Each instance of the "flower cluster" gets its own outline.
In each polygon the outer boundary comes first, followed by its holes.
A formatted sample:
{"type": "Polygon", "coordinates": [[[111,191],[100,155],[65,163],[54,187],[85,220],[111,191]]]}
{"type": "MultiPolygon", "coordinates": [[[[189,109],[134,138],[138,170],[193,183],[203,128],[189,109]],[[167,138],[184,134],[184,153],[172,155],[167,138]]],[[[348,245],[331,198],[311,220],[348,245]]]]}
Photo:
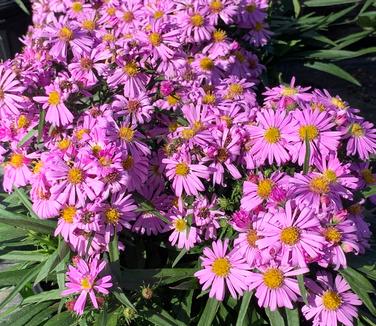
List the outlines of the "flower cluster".
{"type": "MultiPolygon", "coordinates": [[[[349,326],[360,301],[338,274],[333,284],[333,273],[347,266],[347,253],[363,254],[369,245],[370,232],[362,211],[363,203],[353,194],[376,181],[366,160],[376,153],[376,129],[344,101],[326,92],[289,84],[267,89],[262,105],[257,103],[255,89],[264,68],[249,48],[265,45],[270,34],[265,23],[267,2],[262,0],[129,1],[34,1],[33,25],[23,40],[26,49],[13,60],[0,64],[0,155],[4,163],[3,188],[10,193],[14,187],[27,187],[34,211],[41,219],[57,219],[55,235],[63,238],[76,256],[68,269],[65,295],[79,295],[71,301],[72,309],[79,314],[83,314],[88,294],[95,309],[112,286],[111,275],[100,276],[106,269],[101,257],[116,234],[124,234],[124,229],[147,237],[165,233],[171,245],[181,249],[203,248],[202,269],[195,274],[205,290],[210,288],[210,296],[223,301],[227,289],[234,298],[254,288],[260,306],[274,310],[278,307],[290,308],[301,297],[297,276],[319,270],[315,281],[304,278],[309,292],[308,304],[301,309],[307,319],[314,319],[314,325],[334,325],[338,320],[349,326]]],[[[119,249],[126,247],[119,237],[119,249]]]]}

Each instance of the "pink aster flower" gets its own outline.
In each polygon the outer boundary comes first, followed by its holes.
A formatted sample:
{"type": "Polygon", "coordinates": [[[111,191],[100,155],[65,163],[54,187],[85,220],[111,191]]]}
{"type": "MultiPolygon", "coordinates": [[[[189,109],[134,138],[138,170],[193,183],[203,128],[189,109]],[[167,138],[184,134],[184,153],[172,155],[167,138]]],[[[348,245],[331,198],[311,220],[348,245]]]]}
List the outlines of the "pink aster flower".
{"type": "Polygon", "coordinates": [[[75,231],[76,227],[75,222],[74,224],[75,217],[77,213],[77,208],[74,206],[64,206],[60,211],[57,227],[56,228],[54,234],[55,237],[59,235],[61,235],[63,238],[67,243],[71,243],[73,238],[74,238],[73,232],[75,231]]]}
{"type": "Polygon", "coordinates": [[[218,24],[219,19],[222,19],[225,24],[229,24],[233,21],[237,14],[238,8],[238,7],[237,3],[231,0],[213,0],[209,1],[209,12],[210,10],[209,18],[210,22],[214,25],[218,24]]]}
{"type": "Polygon", "coordinates": [[[141,92],[137,97],[131,98],[126,97],[118,95],[112,105],[112,106],[116,111],[116,116],[121,116],[127,114],[131,116],[132,121],[142,124],[151,120],[151,116],[154,110],[154,109],[150,102],[150,95],[147,93],[141,92]]]}
{"type": "Polygon", "coordinates": [[[275,111],[271,109],[266,109],[257,113],[257,125],[251,125],[248,130],[250,136],[252,140],[251,154],[253,154],[255,160],[262,164],[267,160],[269,164],[273,164],[274,160],[279,165],[288,161],[290,157],[288,150],[288,145],[292,138],[294,124],[291,120],[291,116],[287,115],[286,111],[282,110],[275,111]]]}
{"type": "Polygon", "coordinates": [[[162,161],[166,166],[166,175],[169,180],[172,181],[172,186],[177,196],[180,197],[184,192],[188,195],[198,195],[198,191],[203,191],[205,188],[200,178],[205,179],[209,179],[211,170],[207,166],[200,164],[192,164],[190,155],[186,154],[179,158],[166,158],[162,161]]]}
{"type": "Polygon", "coordinates": [[[348,138],[349,138],[346,149],[348,155],[353,155],[358,154],[361,160],[367,160],[370,156],[376,154],[376,129],[373,124],[367,121],[360,120],[356,120],[352,122],[348,129],[348,138]]]}
{"type": "Polygon", "coordinates": [[[274,213],[272,217],[260,225],[260,231],[257,233],[262,237],[255,242],[260,250],[267,249],[271,246],[275,246],[279,247],[279,251],[278,255],[283,266],[293,266],[306,267],[308,263],[316,259],[321,255],[321,251],[325,243],[325,239],[320,233],[320,221],[316,216],[315,211],[307,207],[300,210],[289,200],[285,205],[285,209],[274,213]]]}
{"type": "Polygon", "coordinates": [[[99,274],[103,271],[106,265],[105,261],[100,262],[95,258],[88,262],[81,259],[78,260],[75,267],[71,265],[68,267],[66,289],[62,292],[62,296],[67,296],[73,294],[80,294],[74,305],[74,310],[77,314],[82,315],[86,304],[87,296],[89,296],[94,308],[98,309],[98,302],[96,297],[96,293],[100,293],[104,295],[110,294],[109,293],[108,289],[112,287],[111,275],[107,275],[103,277],[99,278],[99,274]]]}
{"type": "Polygon", "coordinates": [[[308,301],[308,305],[304,305],[302,309],[303,314],[307,320],[313,319],[313,324],[317,326],[337,326],[338,322],[347,326],[353,326],[353,319],[358,317],[356,305],[357,306],[361,305],[362,303],[358,296],[352,292],[350,286],[341,275],[337,274],[333,281],[333,275],[324,271],[321,271],[317,273],[315,281],[307,278],[305,283],[309,291],[308,301]]]}
{"type": "Polygon", "coordinates": [[[202,269],[194,274],[199,279],[199,283],[203,285],[202,290],[206,290],[211,287],[209,294],[210,298],[215,298],[220,301],[224,300],[226,287],[230,292],[232,297],[236,299],[248,290],[249,278],[252,274],[248,269],[250,268],[242,256],[236,248],[228,252],[228,239],[226,239],[222,242],[221,240],[214,241],[211,248],[206,247],[203,251],[203,256],[200,257],[202,261],[202,269]]]}
{"type": "Polygon", "coordinates": [[[255,273],[253,271],[248,278],[249,284],[250,282],[249,290],[257,289],[255,294],[258,299],[258,305],[261,307],[267,307],[273,311],[280,307],[285,307],[293,310],[292,302],[297,301],[299,296],[301,295],[297,281],[294,276],[304,274],[310,270],[307,268],[294,269],[294,267],[288,266],[281,266],[273,262],[269,265],[265,265],[258,267],[259,272],[255,273]]]}
{"type": "Polygon", "coordinates": [[[197,232],[197,228],[189,224],[184,212],[174,210],[169,216],[171,223],[167,225],[165,231],[173,230],[169,237],[169,241],[170,241],[172,245],[176,245],[180,249],[184,249],[188,250],[194,247],[197,242],[200,242],[200,238],[198,236],[197,232]]]}
{"type": "Polygon", "coordinates": [[[309,141],[310,153],[310,159],[309,164],[313,164],[314,158],[322,155],[326,156],[332,151],[336,152],[342,133],[343,132],[332,130],[335,125],[333,121],[333,117],[325,111],[321,112],[318,110],[305,109],[303,110],[295,110],[292,116],[295,121],[294,133],[292,137],[290,150],[292,153],[292,158],[293,162],[298,162],[299,165],[303,165],[306,153],[306,141],[309,141]]]}
{"type": "Polygon", "coordinates": [[[16,78],[16,74],[12,71],[10,67],[6,67],[3,63],[0,67],[0,117],[5,118],[6,116],[19,114],[19,110],[22,106],[21,103],[25,102],[24,98],[21,95],[25,88],[24,88],[16,78]]]}
{"type": "Polygon", "coordinates": [[[142,17],[144,14],[143,5],[141,1],[135,0],[129,0],[122,3],[121,7],[116,12],[116,17],[118,17],[118,28],[123,34],[132,33],[137,30],[141,22],[142,17]]]}
{"type": "Polygon", "coordinates": [[[47,96],[39,96],[33,97],[34,101],[43,104],[43,109],[47,110],[46,115],[46,121],[47,121],[56,126],[64,126],[72,122],[74,117],[67,107],[65,106],[64,101],[66,97],[59,88],[53,85],[50,85],[45,88],[47,96]]]}

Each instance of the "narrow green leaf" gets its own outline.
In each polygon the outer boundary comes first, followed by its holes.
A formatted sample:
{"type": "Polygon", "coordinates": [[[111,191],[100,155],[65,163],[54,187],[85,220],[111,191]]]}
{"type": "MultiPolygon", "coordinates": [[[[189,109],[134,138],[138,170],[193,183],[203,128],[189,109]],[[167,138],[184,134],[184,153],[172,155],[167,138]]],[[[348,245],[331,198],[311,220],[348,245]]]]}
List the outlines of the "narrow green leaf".
{"type": "Polygon", "coordinates": [[[201,315],[200,319],[198,323],[198,326],[205,326],[212,325],[212,323],[215,317],[219,307],[220,303],[220,302],[215,299],[211,298],[208,298],[208,300],[204,309],[204,310],[201,315]]]}
{"type": "Polygon", "coordinates": [[[309,169],[310,155],[311,157],[310,148],[310,142],[308,138],[308,130],[306,131],[305,142],[305,146],[306,150],[304,162],[303,169],[303,174],[307,174],[309,169]]]}
{"type": "Polygon", "coordinates": [[[14,285],[19,283],[25,276],[27,274],[32,270],[30,269],[24,269],[22,270],[13,270],[0,272],[0,287],[5,287],[14,285]]]}
{"type": "Polygon", "coordinates": [[[326,63],[320,62],[316,61],[318,62],[304,64],[304,66],[313,69],[325,72],[340,78],[354,84],[358,86],[362,86],[361,85],[357,79],[356,79],[347,72],[338,66],[332,63],[326,63]]]}
{"type": "Polygon", "coordinates": [[[38,143],[40,143],[42,139],[44,126],[45,124],[45,120],[46,110],[42,109],[40,112],[39,116],[38,131],[38,143]]]}
{"type": "Polygon", "coordinates": [[[368,187],[361,191],[362,196],[365,198],[367,198],[376,194],[376,186],[368,186],[368,187]]]}
{"type": "Polygon", "coordinates": [[[6,318],[6,320],[1,323],[2,325],[21,326],[28,325],[29,320],[31,319],[40,312],[45,310],[52,303],[48,302],[47,303],[43,303],[38,305],[31,305],[23,307],[17,310],[6,318]]]}
{"type": "Polygon", "coordinates": [[[287,319],[287,325],[290,326],[299,326],[300,324],[299,316],[299,312],[297,308],[293,309],[291,309],[285,308],[285,311],[287,319]]]}
{"type": "Polygon", "coordinates": [[[307,291],[304,283],[304,279],[303,275],[299,274],[301,275],[297,275],[298,284],[301,295],[304,303],[307,304],[308,304],[307,297],[307,291]]]}
{"type": "Polygon", "coordinates": [[[188,251],[184,248],[183,248],[175,259],[173,263],[172,264],[172,268],[174,268],[182,258],[187,252],[188,251]]]}
{"type": "Polygon", "coordinates": [[[281,314],[278,309],[274,311],[272,311],[268,308],[265,308],[265,312],[269,319],[270,323],[271,326],[283,326],[285,325],[284,320],[281,314]]]}
{"type": "Polygon", "coordinates": [[[292,0],[294,9],[295,17],[297,18],[299,15],[301,10],[300,1],[298,0],[292,0]]]}
{"type": "Polygon", "coordinates": [[[0,305],[0,309],[3,309],[5,305],[9,303],[25,286],[28,283],[36,276],[39,270],[40,266],[41,265],[39,265],[29,270],[29,272],[23,276],[19,283],[15,285],[15,286],[6,298],[2,301],[0,305]]]}
{"type": "Polygon", "coordinates": [[[45,321],[48,319],[56,312],[58,304],[53,304],[39,313],[34,316],[31,320],[29,320],[26,326],[39,326],[44,325],[44,321],[45,321]]]}
{"type": "Polygon", "coordinates": [[[20,200],[23,204],[28,210],[29,211],[31,216],[36,219],[40,219],[39,218],[35,212],[33,211],[32,204],[29,199],[28,195],[26,194],[24,189],[20,188],[14,188],[14,192],[16,193],[20,200]]]}
{"type": "Polygon", "coordinates": [[[104,326],[117,326],[119,317],[121,314],[124,308],[120,307],[115,310],[115,311],[108,313],[107,322],[108,323],[104,326]]]}
{"type": "Polygon", "coordinates": [[[183,324],[173,317],[166,311],[162,309],[159,308],[155,309],[150,308],[147,310],[145,310],[141,312],[140,313],[141,316],[146,319],[153,324],[157,326],[183,326],[183,324]]]}
{"type": "Polygon", "coordinates": [[[247,324],[245,323],[248,309],[251,298],[253,294],[253,292],[247,292],[249,291],[245,292],[242,298],[242,300],[236,323],[236,326],[242,326],[247,324]]]}
{"type": "Polygon", "coordinates": [[[136,310],[134,306],[129,300],[127,297],[120,288],[116,288],[112,290],[114,292],[112,292],[116,299],[121,303],[127,307],[131,308],[135,310],[136,310]]]}
{"type": "Polygon", "coordinates": [[[32,129],[19,141],[19,143],[17,145],[18,148],[22,147],[23,145],[33,137],[36,135],[37,131],[38,130],[32,129]]]}
{"type": "Polygon", "coordinates": [[[4,224],[15,226],[24,229],[28,231],[33,231],[42,233],[47,234],[53,234],[55,230],[56,226],[56,221],[46,220],[32,219],[23,215],[10,212],[4,209],[0,208],[0,223],[6,223],[4,224]]]}
{"type": "Polygon", "coordinates": [[[29,261],[40,262],[44,261],[48,258],[48,254],[44,254],[39,251],[30,251],[14,250],[4,253],[3,254],[1,250],[0,253],[0,259],[4,260],[19,261],[29,261]]]}
{"type": "Polygon", "coordinates": [[[105,308],[101,310],[97,317],[95,321],[94,326],[103,326],[107,325],[107,311],[105,308]]]}
{"type": "Polygon", "coordinates": [[[76,318],[74,318],[72,313],[67,311],[65,311],[61,313],[54,316],[46,322],[43,326],[73,326],[78,324],[76,318]]]}
{"type": "Polygon", "coordinates": [[[304,5],[308,7],[323,7],[321,6],[327,7],[337,5],[341,5],[351,3],[357,3],[360,1],[358,0],[310,0],[308,1],[304,1],[304,5]]]}
{"type": "Polygon", "coordinates": [[[61,290],[59,289],[54,289],[56,290],[44,291],[42,292],[28,297],[23,300],[22,303],[24,306],[25,304],[38,303],[48,301],[57,300],[61,299],[61,290]]]}

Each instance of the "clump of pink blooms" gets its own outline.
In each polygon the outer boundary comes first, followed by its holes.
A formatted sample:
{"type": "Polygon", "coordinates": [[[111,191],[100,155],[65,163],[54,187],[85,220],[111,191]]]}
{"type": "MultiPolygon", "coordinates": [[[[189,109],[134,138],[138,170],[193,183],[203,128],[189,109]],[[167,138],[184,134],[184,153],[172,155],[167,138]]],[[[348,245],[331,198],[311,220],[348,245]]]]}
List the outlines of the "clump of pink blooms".
{"type": "Polygon", "coordinates": [[[305,280],[311,297],[302,312],[317,325],[335,325],[337,320],[349,326],[360,301],[336,271],[346,267],[348,253],[365,254],[371,234],[362,212],[363,201],[355,201],[354,192],[376,183],[376,179],[365,160],[376,153],[376,129],[345,101],[324,91],[297,86],[294,82],[266,90],[262,105],[257,103],[255,89],[264,68],[254,54],[242,47],[234,38],[235,34],[251,46],[263,46],[271,35],[265,22],[267,2],[262,0],[128,1],[64,1],[34,1],[33,25],[23,40],[25,47],[23,52],[0,66],[0,153],[4,166],[3,188],[10,193],[14,187],[27,187],[35,212],[41,219],[57,219],[55,235],[63,238],[77,257],[68,269],[65,295],[74,295],[74,310],[82,315],[88,295],[94,308],[98,307],[97,295],[108,295],[112,283],[101,258],[115,234],[126,230],[148,236],[166,233],[166,241],[181,250],[203,245],[202,269],[195,274],[205,290],[210,288],[209,295],[222,301],[228,290],[235,299],[254,288],[259,305],[273,310],[279,307],[291,308],[301,297],[296,275],[309,275],[311,266],[320,267],[320,277],[305,280]],[[219,193],[236,185],[243,190],[239,205],[231,216],[220,204],[219,193]],[[220,238],[221,221],[234,232],[228,239],[220,238]],[[143,200],[155,208],[144,212],[139,208],[143,200]],[[309,170],[303,172],[303,167],[308,158],[309,170]]]}

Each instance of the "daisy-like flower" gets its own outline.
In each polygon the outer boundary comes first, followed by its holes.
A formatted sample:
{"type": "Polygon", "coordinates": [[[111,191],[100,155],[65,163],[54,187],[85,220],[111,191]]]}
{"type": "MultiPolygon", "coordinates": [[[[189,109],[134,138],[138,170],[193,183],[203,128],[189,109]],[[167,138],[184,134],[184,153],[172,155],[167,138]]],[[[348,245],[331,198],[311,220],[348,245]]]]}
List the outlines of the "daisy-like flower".
{"type": "Polygon", "coordinates": [[[130,222],[136,219],[135,211],[137,207],[134,203],[131,194],[125,195],[122,193],[117,193],[111,196],[110,204],[104,203],[99,206],[98,210],[101,214],[104,222],[106,226],[105,229],[105,238],[106,242],[109,242],[111,236],[116,232],[120,232],[124,228],[131,229],[131,225],[130,222]]]}
{"type": "Polygon", "coordinates": [[[294,124],[291,120],[290,115],[287,115],[286,111],[282,110],[275,111],[271,109],[266,109],[257,113],[257,125],[251,125],[248,130],[250,136],[252,140],[251,154],[253,155],[255,160],[262,164],[267,160],[269,164],[273,164],[274,160],[279,165],[288,161],[290,157],[288,150],[288,145],[292,138],[294,124]]]}
{"type": "Polygon", "coordinates": [[[165,231],[172,231],[169,237],[169,241],[170,241],[172,245],[176,245],[180,249],[184,249],[188,250],[194,247],[196,243],[200,241],[197,232],[197,228],[189,224],[184,212],[179,211],[175,210],[169,215],[169,219],[171,220],[171,224],[167,225],[165,231]]]}
{"type": "Polygon", "coordinates": [[[307,268],[294,269],[294,267],[288,266],[281,266],[276,263],[272,262],[269,264],[258,267],[259,273],[252,272],[248,278],[249,284],[250,282],[249,290],[257,289],[255,294],[258,299],[258,305],[261,307],[267,307],[273,311],[280,307],[285,307],[293,310],[292,302],[295,302],[301,294],[299,288],[298,283],[294,276],[304,274],[310,270],[307,268]]]}
{"type": "Polygon", "coordinates": [[[200,178],[209,179],[211,173],[211,169],[204,165],[200,164],[191,164],[191,157],[188,153],[180,157],[172,158],[166,158],[162,161],[166,166],[166,175],[169,180],[172,181],[172,186],[175,192],[176,196],[180,197],[184,192],[188,195],[198,195],[198,191],[203,191],[205,188],[200,178]]]}
{"type": "Polygon", "coordinates": [[[132,33],[137,30],[137,29],[140,24],[142,15],[144,14],[143,5],[141,1],[135,0],[129,0],[121,4],[123,5],[116,12],[116,17],[118,17],[118,21],[119,29],[123,34],[132,33]]]}
{"type": "Polygon", "coordinates": [[[209,3],[209,12],[210,10],[209,18],[210,22],[214,25],[218,24],[219,19],[222,19],[225,24],[229,24],[233,21],[237,14],[238,8],[238,7],[237,3],[236,3],[231,0],[210,0],[209,3]]]}
{"type": "Polygon", "coordinates": [[[339,322],[347,326],[353,326],[353,319],[358,317],[356,306],[362,305],[362,303],[358,296],[351,291],[351,288],[342,276],[338,274],[333,281],[333,275],[325,271],[321,271],[317,273],[315,281],[307,278],[305,283],[309,291],[308,299],[308,304],[303,306],[302,310],[303,314],[307,320],[313,319],[313,324],[319,326],[337,326],[339,322]]]}
{"type": "Polygon", "coordinates": [[[203,251],[203,256],[201,257],[203,269],[195,273],[195,276],[199,279],[199,283],[203,285],[202,290],[206,290],[211,287],[209,294],[210,297],[215,298],[220,301],[224,300],[226,287],[230,292],[231,296],[236,299],[248,290],[249,278],[252,274],[249,270],[249,265],[245,262],[243,257],[237,249],[234,249],[228,252],[228,239],[226,239],[222,242],[221,240],[214,241],[211,248],[206,247],[203,251]]]}
{"type": "Polygon", "coordinates": [[[303,109],[305,110],[295,110],[292,116],[295,121],[294,133],[292,137],[290,149],[292,156],[292,162],[298,162],[299,165],[303,165],[306,153],[306,141],[308,141],[310,150],[310,157],[309,164],[313,164],[314,158],[322,155],[326,156],[331,152],[337,150],[342,133],[339,131],[333,131],[332,129],[335,125],[332,116],[325,111],[321,112],[317,110],[303,109]]]}
{"type": "Polygon", "coordinates": [[[56,228],[54,234],[55,237],[59,235],[61,235],[65,241],[69,243],[71,242],[73,233],[76,228],[76,226],[74,222],[76,214],[77,214],[77,208],[74,206],[64,206],[60,211],[57,227],[56,228]]]}
{"type": "Polygon", "coordinates": [[[16,74],[8,66],[8,69],[3,63],[0,67],[0,115],[3,119],[7,116],[20,114],[18,109],[22,107],[21,103],[25,101],[21,95],[24,90],[24,88],[16,78],[16,74]]]}
{"type": "Polygon", "coordinates": [[[320,222],[315,216],[315,211],[307,207],[301,210],[296,207],[290,200],[286,202],[284,210],[280,210],[264,223],[261,223],[260,228],[261,230],[257,233],[262,237],[256,241],[258,249],[267,249],[271,246],[276,246],[280,248],[279,256],[283,266],[295,266],[306,267],[308,263],[316,259],[320,255],[326,239],[320,234],[320,222]]]}
{"type": "Polygon", "coordinates": [[[376,129],[373,124],[367,121],[357,120],[352,122],[348,128],[348,141],[346,149],[348,155],[353,155],[358,154],[361,160],[366,160],[372,155],[376,153],[376,129]]]}
{"type": "Polygon", "coordinates": [[[43,104],[43,109],[47,110],[45,120],[56,126],[64,126],[72,122],[74,117],[67,107],[65,106],[64,101],[66,97],[60,89],[54,85],[50,85],[45,88],[47,96],[39,96],[33,97],[33,100],[39,103],[43,104]]]}
{"type": "Polygon", "coordinates": [[[86,304],[87,296],[89,296],[94,308],[98,309],[98,302],[96,297],[96,293],[100,293],[106,296],[109,292],[108,289],[112,287],[111,275],[107,275],[103,277],[99,277],[99,274],[103,271],[106,266],[106,261],[99,262],[95,257],[89,263],[80,258],[76,263],[75,266],[69,265],[67,273],[67,281],[66,285],[67,289],[62,292],[62,296],[66,296],[74,294],[80,294],[74,305],[74,310],[77,314],[82,315],[86,304]]]}
{"type": "Polygon", "coordinates": [[[127,114],[131,116],[132,121],[142,124],[151,120],[151,114],[153,113],[154,109],[150,102],[150,98],[148,93],[141,92],[139,95],[133,98],[129,98],[122,96],[116,96],[116,100],[113,102],[112,106],[116,112],[115,116],[121,116],[127,114]]]}
{"type": "Polygon", "coordinates": [[[241,200],[241,208],[245,210],[251,211],[266,201],[270,196],[274,187],[275,187],[278,182],[280,182],[284,175],[281,173],[275,172],[268,178],[263,177],[262,175],[256,176],[250,180],[244,182],[243,187],[243,197],[241,200]]]}

